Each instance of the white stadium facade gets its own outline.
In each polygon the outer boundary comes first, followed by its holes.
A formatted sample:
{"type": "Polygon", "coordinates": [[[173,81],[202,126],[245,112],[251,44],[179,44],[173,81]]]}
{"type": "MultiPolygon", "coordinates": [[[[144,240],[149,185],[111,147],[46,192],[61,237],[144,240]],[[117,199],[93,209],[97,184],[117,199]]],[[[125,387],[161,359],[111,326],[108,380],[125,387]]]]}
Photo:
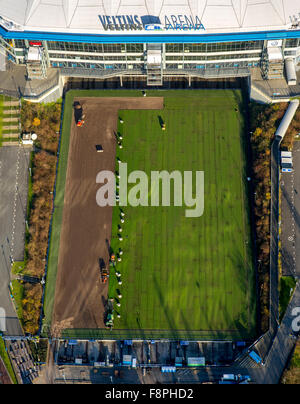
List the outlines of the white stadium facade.
{"type": "Polygon", "coordinates": [[[56,69],[62,77],[92,77],[102,79],[109,77],[143,77],[148,86],[161,86],[167,76],[186,76],[190,79],[196,77],[204,79],[234,77],[250,77],[254,71],[259,71],[263,80],[286,80],[289,85],[297,85],[297,73],[300,56],[300,0],[8,0],[0,0],[0,56],[17,65],[26,66],[28,79],[47,79],[49,70],[56,69]]]}

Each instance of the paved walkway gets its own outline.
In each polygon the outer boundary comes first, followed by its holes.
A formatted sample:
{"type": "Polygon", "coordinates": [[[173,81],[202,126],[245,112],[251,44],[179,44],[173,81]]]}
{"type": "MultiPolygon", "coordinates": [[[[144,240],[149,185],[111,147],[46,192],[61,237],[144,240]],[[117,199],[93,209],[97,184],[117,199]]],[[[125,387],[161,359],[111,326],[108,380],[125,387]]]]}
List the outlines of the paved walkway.
{"type": "Polygon", "coordinates": [[[29,151],[20,146],[14,147],[5,147],[0,148],[0,187],[1,191],[0,196],[0,271],[0,306],[5,310],[7,318],[5,335],[22,335],[22,330],[16,314],[14,306],[10,296],[11,267],[12,261],[23,261],[24,255],[25,218],[27,202],[29,151]]]}
{"type": "Polygon", "coordinates": [[[271,180],[272,190],[271,195],[271,228],[270,233],[271,237],[270,244],[270,323],[269,330],[272,336],[276,332],[279,319],[279,314],[278,271],[279,233],[279,155],[280,139],[276,138],[275,139],[272,145],[271,156],[271,180]]]}
{"type": "Polygon", "coordinates": [[[282,206],[281,211],[282,221],[281,225],[282,229],[281,235],[282,249],[282,265],[283,275],[289,276],[300,277],[300,198],[300,142],[296,140],[293,151],[294,173],[285,173],[281,175],[282,206]]]}
{"type": "MultiPolygon", "coordinates": [[[[300,282],[299,280],[280,327],[278,321],[279,308],[278,277],[278,266],[277,262],[278,252],[278,225],[279,203],[278,199],[279,191],[279,140],[275,139],[272,146],[272,161],[271,165],[272,175],[272,204],[271,227],[271,266],[270,289],[270,328],[268,332],[257,345],[255,350],[259,352],[258,347],[265,342],[265,351],[268,354],[263,355],[264,365],[254,368],[251,366],[252,360],[250,359],[241,363],[249,369],[249,373],[256,382],[260,384],[277,384],[281,377],[295,346],[297,332],[293,331],[292,326],[295,315],[293,311],[299,308],[300,315],[300,282]]],[[[286,274],[291,275],[296,275],[300,274],[300,260],[298,244],[300,227],[299,213],[300,205],[298,194],[300,190],[300,143],[296,142],[294,151],[295,157],[295,171],[293,175],[282,177],[283,183],[283,202],[282,207],[283,229],[283,261],[286,274]]],[[[300,316],[299,318],[299,328],[300,326],[300,316]]]]}
{"type": "MultiPolygon", "coordinates": [[[[252,69],[251,74],[252,83],[254,87],[263,93],[267,97],[271,99],[275,100],[279,98],[285,98],[290,99],[288,98],[299,96],[300,92],[300,85],[298,84],[294,86],[288,86],[288,85],[285,79],[281,79],[265,80],[262,77],[261,72],[259,68],[255,69],[252,69]]],[[[297,73],[297,83],[300,83],[300,70],[297,73]]]]}
{"type": "MultiPolygon", "coordinates": [[[[256,383],[263,384],[278,384],[296,343],[295,335],[297,334],[293,330],[293,322],[297,318],[293,312],[297,306],[300,310],[300,283],[298,282],[289,306],[274,339],[269,353],[265,359],[265,365],[258,368],[248,368],[251,377],[256,383]]],[[[298,322],[300,327],[300,316],[298,322]]]]}
{"type": "MultiPolygon", "coordinates": [[[[16,65],[14,63],[8,62],[6,71],[0,71],[0,91],[12,97],[18,98],[22,97],[39,96],[54,86],[58,84],[58,70],[55,68],[49,68],[47,72],[47,79],[43,79],[27,80],[26,66],[16,65]]],[[[20,105],[16,103],[15,106],[20,105]]]]}

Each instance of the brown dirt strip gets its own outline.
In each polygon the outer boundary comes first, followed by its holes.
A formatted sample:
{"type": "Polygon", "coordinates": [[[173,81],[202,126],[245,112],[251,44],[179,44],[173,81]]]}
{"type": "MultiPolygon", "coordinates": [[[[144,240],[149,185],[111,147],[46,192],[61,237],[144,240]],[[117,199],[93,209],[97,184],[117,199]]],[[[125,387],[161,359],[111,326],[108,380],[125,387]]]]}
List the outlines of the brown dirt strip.
{"type": "Polygon", "coordinates": [[[0,384],[12,384],[12,382],[4,364],[1,358],[0,359],[0,384]]]}
{"type": "Polygon", "coordinates": [[[107,266],[109,261],[109,248],[111,236],[112,218],[113,207],[100,208],[96,203],[96,193],[100,186],[96,182],[96,176],[100,171],[105,170],[115,171],[116,155],[116,139],[114,134],[117,130],[119,110],[158,109],[163,109],[163,98],[159,97],[139,98],[128,98],[115,97],[111,98],[87,98],[79,99],[84,109],[86,123],[84,127],[77,129],[73,116],[72,120],[64,205],[63,219],[62,223],[54,308],[52,321],[54,334],[59,335],[64,328],[74,328],[87,329],[104,328],[104,322],[105,306],[107,302],[108,285],[101,283],[100,277],[99,258],[103,259],[107,266]],[[95,144],[102,144],[104,153],[96,153],[95,144]]]}

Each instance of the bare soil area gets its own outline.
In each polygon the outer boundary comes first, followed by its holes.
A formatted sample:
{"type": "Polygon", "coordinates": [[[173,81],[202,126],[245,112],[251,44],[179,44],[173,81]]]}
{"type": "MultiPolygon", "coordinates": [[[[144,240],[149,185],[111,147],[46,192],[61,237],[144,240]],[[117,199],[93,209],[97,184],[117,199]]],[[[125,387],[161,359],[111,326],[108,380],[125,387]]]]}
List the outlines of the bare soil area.
{"type": "Polygon", "coordinates": [[[111,236],[112,218],[113,207],[99,207],[96,202],[96,194],[100,186],[96,182],[96,176],[100,171],[105,170],[115,171],[116,153],[116,136],[119,110],[134,109],[163,109],[163,98],[159,97],[128,98],[115,97],[111,98],[88,98],[76,99],[83,107],[86,124],[80,128],[76,126],[73,114],[72,122],[67,174],[65,189],[64,212],[61,233],[57,280],[53,319],[53,332],[58,335],[64,328],[78,328],[83,329],[104,328],[104,317],[108,291],[108,285],[101,283],[99,260],[103,261],[108,267],[109,261],[109,248],[111,236]],[[97,153],[95,149],[98,144],[102,145],[104,153],[97,153]]]}

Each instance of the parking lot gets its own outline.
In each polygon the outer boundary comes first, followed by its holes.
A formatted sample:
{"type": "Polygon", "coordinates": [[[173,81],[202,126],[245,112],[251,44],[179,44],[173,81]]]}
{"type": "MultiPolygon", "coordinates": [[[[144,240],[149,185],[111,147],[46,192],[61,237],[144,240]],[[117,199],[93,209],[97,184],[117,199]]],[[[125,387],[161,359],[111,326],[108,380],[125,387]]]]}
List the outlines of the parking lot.
{"type": "Polygon", "coordinates": [[[35,365],[26,341],[19,341],[11,341],[7,342],[7,347],[13,367],[19,383],[24,384],[31,384],[34,379],[38,376],[38,367],[35,365]]]}
{"type": "Polygon", "coordinates": [[[20,146],[4,147],[0,148],[0,227],[1,231],[0,236],[0,277],[1,281],[0,288],[0,307],[4,309],[6,313],[6,335],[21,335],[22,333],[10,296],[9,288],[11,277],[10,273],[11,269],[11,264],[15,261],[22,261],[24,256],[25,219],[27,202],[28,182],[28,169],[29,165],[30,151],[20,146]]]}
{"type": "Polygon", "coordinates": [[[282,275],[300,277],[300,247],[299,243],[300,239],[300,161],[300,141],[296,141],[294,146],[293,155],[294,173],[281,173],[281,180],[280,184],[281,188],[281,232],[282,254],[282,275]]]}
{"type": "MultiPolygon", "coordinates": [[[[55,361],[52,374],[52,383],[57,384],[169,384],[203,384],[218,383],[224,374],[231,373],[238,375],[249,375],[249,369],[240,366],[235,360],[240,353],[247,348],[247,343],[239,344],[228,341],[195,342],[181,341],[140,341],[136,340],[110,341],[93,341],[61,340],[56,343],[54,355],[55,361]],[[188,365],[187,358],[198,358],[205,357],[205,366],[188,365]],[[129,355],[136,360],[136,367],[132,362],[128,365],[123,364],[123,355],[129,355]],[[182,366],[174,366],[178,362],[178,358],[182,359],[182,366]],[[163,368],[177,370],[165,373],[163,368]]],[[[33,382],[37,384],[43,384],[47,378],[47,367],[42,367],[39,378],[33,382]]]]}
{"type": "Polygon", "coordinates": [[[162,366],[167,365],[174,366],[177,358],[183,366],[187,366],[188,358],[195,358],[204,357],[206,365],[228,365],[234,360],[235,354],[232,342],[190,342],[186,345],[183,345],[179,342],[136,341],[97,341],[93,342],[89,341],[60,341],[57,353],[56,360],[58,364],[79,364],[94,366],[105,366],[124,365],[123,360],[124,355],[129,355],[136,360],[137,367],[154,366],[162,366]]]}
{"type": "Polygon", "coordinates": [[[221,379],[223,375],[229,372],[238,375],[243,375],[245,376],[249,374],[247,369],[238,367],[233,368],[223,367],[208,367],[195,369],[185,368],[177,369],[177,373],[162,373],[160,368],[117,369],[107,369],[95,368],[84,366],[72,366],[64,365],[56,368],[54,384],[112,384],[116,385],[121,384],[173,384],[207,384],[218,383],[221,379]]]}

